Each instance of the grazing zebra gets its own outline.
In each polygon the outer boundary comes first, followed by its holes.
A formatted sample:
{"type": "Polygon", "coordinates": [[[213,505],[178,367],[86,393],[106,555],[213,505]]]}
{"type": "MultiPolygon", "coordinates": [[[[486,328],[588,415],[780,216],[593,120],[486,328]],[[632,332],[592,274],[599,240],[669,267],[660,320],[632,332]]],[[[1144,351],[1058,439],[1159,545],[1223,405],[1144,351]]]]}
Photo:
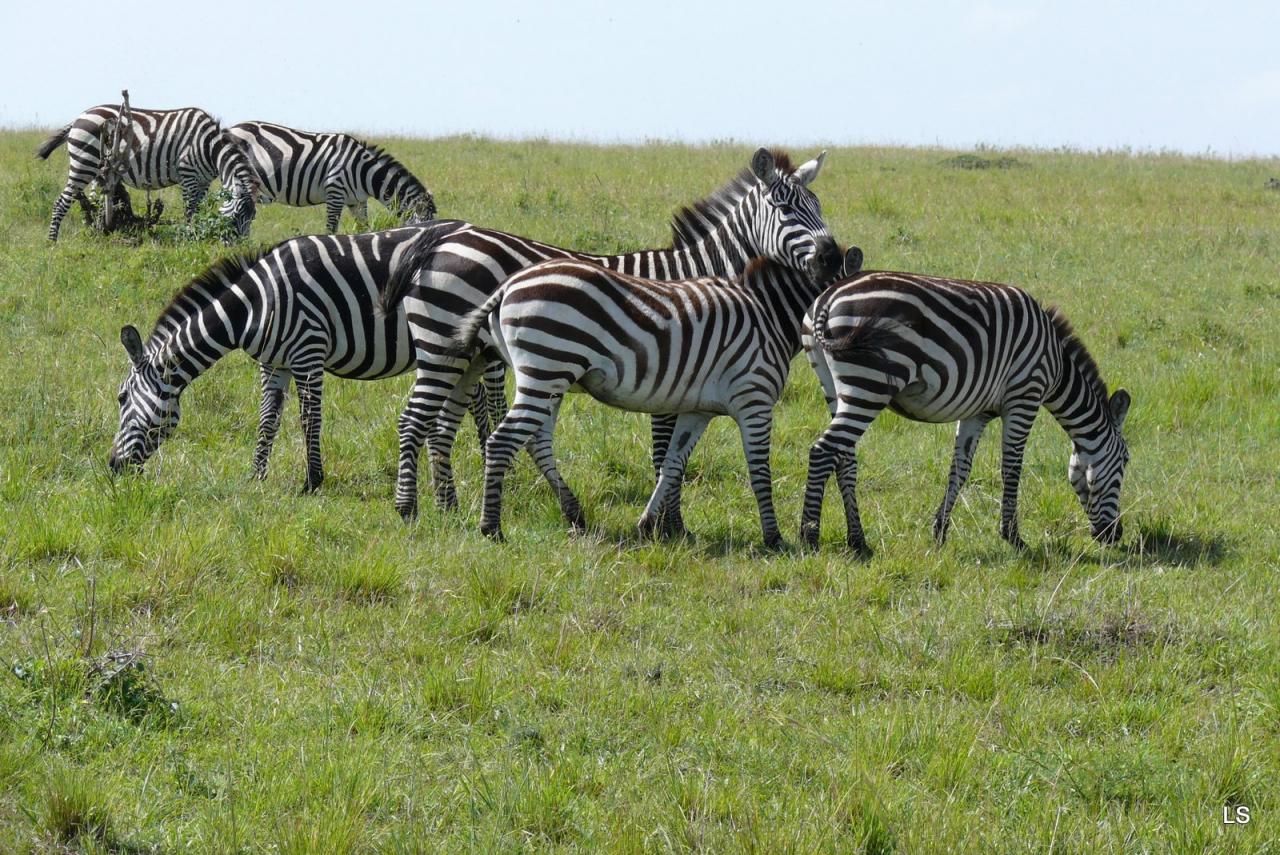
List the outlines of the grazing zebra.
{"type": "Polygon", "coordinates": [[[260,184],[260,202],[276,201],[299,207],[326,204],[327,230],[332,233],[337,231],[343,207],[347,206],[363,232],[368,219],[367,200],[372,197],[398,213],[409,216],[414,223],[433,219],[437,211],[433,197],[421,181],[387,152],[344,133],[313,133],[264,122],[237,123],[227,130],[246,147],[260,184]]]}
{"type": "MultiPolygon", "coordinates": [[[[400,455],[395,507],[407,521],[417,513],[417,464],[422,444],[428,444],[437,502],[445,508],[457,506],[451,461],[454,437],[471,393],[470,383],[459,383],[471,359],[454,353],[451,346],[460,323],[489,297],[508,276],[539,261],[555,258],[583,259],[631,275],[659,281],[701,276],[740,274],[752,259],[763,254],[804,270],[816,252],[818,239],[830,237],[817,199],[808,188],[820,172],[826,152],[796,168],[785,153],[760,149],[754,153],[749,167],[711,195],[680,210],[673,220],[672,246],[607,257],[578,253],[505,233],[469,226],[446,234],[437,243],[420,242],[413,252],[419,257],[400,268],[384,290],[383,306],[395,307],[404,299],[418,356],[416,383],[400,422],[400,455]]],[[[658,475],[676,418],[662,414],[653,419],[653,466],[658,475]]],[[[501,362],[486,372],[491,423],[500,420],[504,411],[501,362]]],[[[547,457],[532,451],[557,495],[565,495],[547,457]]],[[[670,507],[673,517],[664,530],[681,530],[678,484],[670,507]]],[[[577,519],[571,509],[565,509],[567,518],[577,519]]]]}
{"type": "Polygon", "coordinates": [[[370,234],[298,237],[252,255],[219,261],[180,290],[162,312],[148,341],[144,344],[135,326],[124,326],[120,336],[132,365],[119,391],[120,425],[108,459],[113,472],[142,465],[178,424],[180,394],[197,377],[232,349],[242,349],[261,364],[263,397],[254,462],[254,476],[262,479],[278,427],[283,399],[291,378],[296,382],[307,449],[305,491],[314,491],[324,479],[320,456],[321,394],[324,371],[343,378],[378,379],[406,372],[415,362],[404,311],[382,316],[373,311],[379,287],[404,260],[407,248],[431,230],[458,227],[456,222],[441,222],[422,227],[407,227],[370,234]]]}
{"type": "Polygon", "coordinates": [[[822,237],[807,274],[767,258],[757,259],[737,278],[711,277],[663,282],[627,275],[580,260],[546,261],[516,273],[462,325],[455,344],[459,352],[470,352],[483,328],[515,376],[516,394],[510,410],[486,442],[485,492],[481,531],[500,540],[501,493],[505,473],[517,451],[530,442],[550,452],[556,419],[564,394],[576,385],[606,404],[627,410],[675,415],[674,434],[662,460],[658,482],[638,525],[643,533],[662,526],[673,487],[681,482],[688,457],[713,415],[728,415],[737,421],[767,548],[782,544],[773,506],[769,454],[773,411],[787,378],[792,358],[800,351],[802,317],[837,266],[839,255],[830,237],[822,237]]]}
{"type": "Polygon", "coordinates": [[[801,530],[802,540],[817,545],[824,485],[834,469],[846,512],[848,546],[869,555],[856,501],[856,443],[885,405],[907,418],[928,422],[959,421],[946,494],[936,514],[932,533],[940,546],[946,539],[952,508],[968,476],[979,437],[990,420],[1001,417],[1003,493],[1000,530],[1003,538],[1021,549],[1017,511],[1017,496],[1025,443],[1040,405],[1046,407],[1071,438],[1073,448],[1068,471],[1070,482],[1086,512],[1095,538],[1110,544],[1120,539],[1119,496],[1129,453],[1121,431],[1131,400],[1124,389],[1109,394],[1093,359],[1058,308],[1044,309],[1026,292],[1010,286],[889,272],[865,272],[839,283],[819,296],[806,320],[805,349],[823,387],[833,421],[811,448],[801,530]]]}
{"type": "MultiPolygon", "coordinates": [[[[221,215],[230,217],[239,235],[246,236],[255,214],[256,179],[242,147],[221,129],[217,120],[205,111],[195,107],[169,110],[130,109],[131,152],[121,176],[123,183],[142,190],[156,190],[177,184],[181,186],[186,218],[190,219],[207,193],[210,182],[217,177],[231,193],[231,199],[221,206],[221,215]]],[[[68,148],[69,168],[66,184],[54,206],[47,239],[56,242],[62,221],[74,200],[85,202],[84,189],[102,175],[104,135],[117,120],[121,109],[113,104],[92,107],[47,139],[35,153],[43,160],[65,142],[68,148]]]]}

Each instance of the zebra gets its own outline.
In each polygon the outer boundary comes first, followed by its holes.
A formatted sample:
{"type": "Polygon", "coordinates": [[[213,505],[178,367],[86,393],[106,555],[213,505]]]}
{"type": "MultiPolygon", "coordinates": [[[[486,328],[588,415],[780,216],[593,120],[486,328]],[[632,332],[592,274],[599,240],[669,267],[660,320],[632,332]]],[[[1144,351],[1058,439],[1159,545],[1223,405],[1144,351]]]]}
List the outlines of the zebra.
{"type": "Polygon", "coordinates": [[[940,547],[946,540],[953,506],[968,477],[974,452],[986,424],[998,416],[1002,423],[1002,474],[1001,537],[1019,549],[1025,546],[1018,529],[1017,498],[1025,444],[1037,411],[1044,405],[1070,437],[1073,448],[1068,468],[1069,480],[1091,524],[1092,537],[1103,543],[1116,543],[1122,536],[1119,503],[1122,480],[1130,455],[1121,431],[1132,400],[1123,388],[1109,394],[1096,363],[1059,308],[1044,308],[1024,290],[1006,285],[873,270],[841,281],[819,296],[805,322],[805,350],[823,388],[832,420],[811,448],[800,535],[805,544],[817,546],[823,491],[834,469],[846,512],[848,547],[864,556],[870,555],[856,501],[856,442],[885,406],[910,419],[927,422],[959,421],[947,488],[933,523],[933,537],[940,547]]]}
{"type": "MultiPolygon", "coordinates": [[[[428,445],[437,505],[447,509],[458,506],[451,461],[454,437],[472,390],[459,382],[468,367],[469,357],[453,353],[453,339],[462,320],[487,300],[508,276],[539,261],[556,258],[586,260],[629,275],[658,280],[740,274],[754,257],[765,254],[803,269],[816,253],[818,239],[830,236],[817,198],[809,188],[820,172],[827,152],[796,167],[785,152],[759,148],[745,170],[710,195],[678,211],[673,219],[671,246],[608,257],[575,252],[506,233],[470,226],[442,235],[439,242],[420,242],[413,251],[417,257],[399,268],[384,290],[382,307],[396,307],[403,299],[418,354],[417,374],[410,398],[399,422],[400,451],[395,506],[406,521],[417,516],[417,461],[424,442],[428,445]]],[[[485,372],[490,423],[497,424],[505,412],[502,362],[495,362],[485,372]]],[[[652,425],[654,473],[659,474],[676,419],[672,414],[655,415],[652,425]]],[[[665,531],[682,531],[677,484],[665,531]]],[[[539,464],[558,496],[565,494],[544,456],[539,464]]],[[[577,518],[571,508],[563,510],[571,522],[577,518]]]]}
{"type": "Polygon", "coordinates": [[[405,260],[407,249],[432,230],[457,228],[458,222],[441,221],[368,234],[297,237],[256,253],[221,259],[182,288],[163,310],[145,344],[135,326],[125,325],[120,337],[131,364],[118,395],[120,422],[108,459],[112,472],[141,468],[179,423],[179,398],[186,387],[230,350],[242,349],[259,362],[263,394],[253,472],[255,478],[262,479],[279,425],[283,399],[291,379],[296,383],[306,444],[305,492],[313,492],[324,481],[320,449],[322,381],[325,370],[339,377],[370,380],[402,374],[416,363],[404,310],[382,316],[373,311],[380,284],[405,260]]]}
{"type": "MultiPolygon", "coordinates": [[[[210,182],[217,177],[232,197],[220,207],[220,214],[231,219],[239,236],[246,236],[255,214],[256,180],[243,148],[220,128],[218,120],[200,108],[192,107],[168,110],[130,109],[131,149],[121,177],[124,183],[142,190],[156,190],[177,184],[181,187],[186,217],[189,221],[207,193],[210,182]]],[[[57,241],[62,221],[73,202],[80,201],[87,206],[84,189],[100,177],[104,159],[104,136],[117,121],[121,112],[117,105],[101,105],[89,109],[49,137],[38,149],[35,156],[43,160],[65,142],[70,161],[66,185],[55,202],[47,239],[57,241]]]]}
{"type": "MultiPolygon", "coordinates": [[[[824,235],[806,258],[807,274],[765,256],[753,261],[738,278],[708,277],[662,282],[616,272],[586,261],[551,259],[518,272],[464,322],[455,340],[455,352],[470,352],[483,331],[515,375],[516,393],[510,411],[492,432],[485,446],[485,487],[481,531],[501,540],[501,494],[505,474],[516,452],[528,443],[550,456],[555,423],[564,394],[576,385],[606,404],[626,410],[675,415],[674,433],[664,455],[657,484],[639,522],[640,533],[651,533],[663,524],[674,486],[681,482],[688,457],[710,420],[717,415],[730,415],[739,427],[766,548],[777,548],[783,542],[773,508],[769,452],[773,412],[801,343],[801,320],[840,259],[833,239],[824,235]]],[[[579,506],[571,493],[562,497],[562,505],[579,506]]]]}
{"type": "Polygon", "coordinates": [[[347,205],[362,232],[368,221],[367,199],[372,197],[417,223],[433,219],[436,214],[434,197],[421,181],[387,152],[344,133],[313,133],[266,122],[250,121],[232,125],[227,131],[245,146],[259,181],[261,202],[277,201],[293,206],[326,205],[328,233],[337,231],[343,207],[347,205]]]}

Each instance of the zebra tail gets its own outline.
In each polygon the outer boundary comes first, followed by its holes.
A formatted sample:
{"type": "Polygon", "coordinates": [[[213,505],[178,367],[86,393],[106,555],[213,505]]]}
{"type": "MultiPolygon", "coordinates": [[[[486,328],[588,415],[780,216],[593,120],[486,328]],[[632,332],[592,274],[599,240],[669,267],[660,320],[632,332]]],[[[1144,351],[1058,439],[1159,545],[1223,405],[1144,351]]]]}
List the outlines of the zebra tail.
{"type": "Polygon", "coordinates": [[[65,143],[69,135],[72,125],[68,124],[49,137],[36,151],[36,156],[40,159],[44,160],[48,158],[52,152],[65,143]]]}
{"type": "Polygon", "coordinates": [[[422,268],[440,240],[454,229],[440,227],[434,224],[424,227],[425,233],[417,238],[413,244],[407,249],[381,289],[374,309],[379,317],[384,317],[394,312],[407,294],[411,291],[418,271],[422,268]]]}
{"type": "Polygon", "coordinates": [[[471,356],[475,353],[477,340],[482,330],[504,296],[505,288],[499,287],[482,305],[467,315],[452,338],[450,345],[443,352],[445,356],[458,358],[471,356]]]}
{"type": "Polygon", "coordinates": [[[827,338],[825,331],[829,316],[830,300],[823,304],[813,321],[813,337],[820,347],[835,356],[848,359],[858,356],[871,356],[877,358],[884,358],[885,354],[898,339],[898,334],[877,324],[872,320],[855,326],[848,334],[834,340],[827,338]]]}

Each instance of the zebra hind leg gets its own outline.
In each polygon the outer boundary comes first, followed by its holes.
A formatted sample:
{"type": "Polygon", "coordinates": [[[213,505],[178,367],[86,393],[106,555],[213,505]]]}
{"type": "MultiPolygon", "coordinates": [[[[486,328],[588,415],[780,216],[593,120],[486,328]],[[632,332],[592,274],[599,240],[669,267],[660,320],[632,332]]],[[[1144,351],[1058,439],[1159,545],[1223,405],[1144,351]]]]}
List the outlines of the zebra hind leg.
{"type": "Polygon", "coordinates": [[[277,368],[263,364],[260,369],[262,392],[259,419],[258,437],[253,460],[253,479],[264,480],[267,475],[269,458],[280,426],[284,398],[292,376],[287,369],[277,368]]]}
{"type": "Polygon", "coordinates": [[[681,520],[677,529],[675,524],[679,519],[678,507],[672,515],[672,496],[679,500],[679,486],[682,482],[688,458],[712,417],[709,413],[683,413],[669,421],[670,432],[662,425],[666,440],[659,443],[659,420],[654,418],[655,459],[660,445],[663,453],[656,486],[637,525],[638,530],[642,536],[651,536],[656,533],[666,537],[674,537],[685,533],[681,520]]]}
{"type": "Polygon", "coordinates": [[[850,550],[860,557],[869,557],[872,551],[866,541],[856,498],[856,446],[865,430],[892,396],[887,395],[877,398],[858,390],[848,398],[859,402],[857,413],[850,407],[838,408],[831,422],[810,449],[807,479],[800,530],[801,539],[808,547],[817,548],[819,541],[822,503],[826,482],[835,470],[844,503],[847,531],[846,541],[850,550]]]}
{"type": "Polygon", "coordinates": [[[321,423],[321,409],[323,374],[322,369],[317,368],[306,372],[295,369],[295,380],[298,393],[301,419],[306,448],[306,476],[302,493],[314,493],[321,485],[324,479],[320,447],[321,423]]]}
{"type": "Polygon", "coordinates": [[[503,539],[501,528],[501,501],[505,476],[517,452],[528,445],[533,437],[553,423],[559,400],[572,383],[543,384],[541,389],[523,389],[519,392],[507,417],[497,426],[486,444],[485,461],[485,488],[481,527],[482,534],[499,541],[503,539]]]}
{"type": "Polygon", "coordinates": [[[577,532],[586,531],[587,523],[580,502],[564,480],[557,468],[553,450],[553,434],[563,397],[557,397],[550,402],[550,414],[544,424],[530,439],[529,450],[541,473],[555,491],[563,515],[573,530],[577,532]]]}
{"type": "Polygon", "coordinates": [[[933,525],[933,536],[936,544],[941,547],[945,542],[949,529],[951,512],[961,490],[966,483],[971,469],[972,461],[982,433],[992,416],[987,413],[961,420],[958,424],[951,469],[949,475],[947,489],[941,504],[936,513],[933,525]]]}

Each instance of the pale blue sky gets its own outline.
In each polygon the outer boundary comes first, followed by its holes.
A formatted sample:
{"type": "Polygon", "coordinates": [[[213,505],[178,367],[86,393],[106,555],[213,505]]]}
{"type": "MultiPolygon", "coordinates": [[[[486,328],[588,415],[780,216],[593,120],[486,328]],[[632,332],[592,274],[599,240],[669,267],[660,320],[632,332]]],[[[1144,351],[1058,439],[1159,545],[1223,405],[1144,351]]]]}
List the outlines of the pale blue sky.
{"type": "Polygon", "coordinates": [[[606,141],[734,139],[749,144],[864,143],[1161,149],[1235,156],[1280,154],[1280,1],[1198,3],[1077,0],[1073,2],[753,2],[522,2],[259,3],[234,0],[211,3],[19,3],[3,0],[7,37],[0,55],[0,125],[61,125],[92,104],[115,100],[126,85],[137,107],[201,105],[228,122],[261,118],[308,129],[434,135],[467,132],[510,138],[537,136],[606,141]]]}

